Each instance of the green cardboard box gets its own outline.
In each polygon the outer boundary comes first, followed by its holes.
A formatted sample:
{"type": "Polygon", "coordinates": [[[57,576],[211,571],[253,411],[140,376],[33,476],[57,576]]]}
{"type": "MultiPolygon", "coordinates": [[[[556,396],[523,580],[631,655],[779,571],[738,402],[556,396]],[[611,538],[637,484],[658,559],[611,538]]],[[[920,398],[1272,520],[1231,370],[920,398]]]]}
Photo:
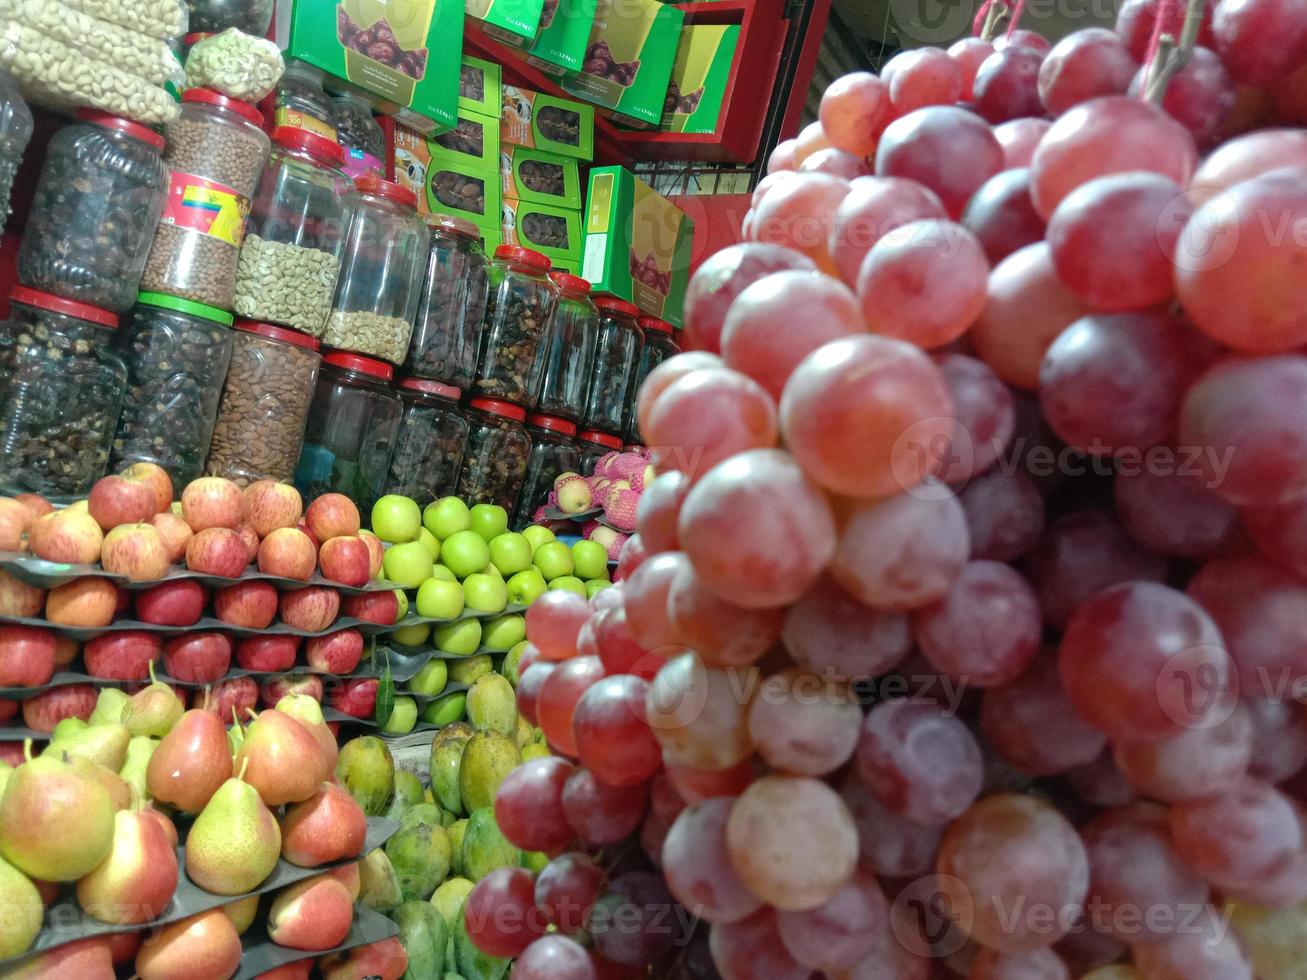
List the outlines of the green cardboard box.
{"type": "Polygon", "coordinates": [[[428,138],[431,155],[451,158],[460,165],[479,173],[498,174],[500,167],[500,136],[498,119],[466,111],[460,111],[455,128],[428,138]]]}
{"type": "Polygon", "coordinates": [[[454,126],[456,120],[464,12],[457,0],[341,0],[337,4],[322,0],[276,0],[276,42],[287,57],[293,57],[320,68],[345,88],[363,94],[379,112],[394,115],[399,122],[425,134],[454,126]]]}
{"type": "Polygon", "coordinates": [[[598,0],[544,0],[540,33],[529,51],[527,62],[550,75],[561,76],[574,74],[581,69],[592,29],[598,0]]]}
{"type": "Polygon", "coordinates": [[[396,182],[412,190],[418,197],[418,209],[422,214],[445,213],[465,217],[484,231],[498,226],[500,218],[501,187],[497,168],[485,172],[470,164],[466,156],[448,152],[423,135],[403,126],[395,126],[393,163],[396,182]]]}
{"type": "Polygon", "coordinates": [[[550,258],[555,265],[570,263],[569,268],[581,261],[583,242],[580,213],[576,210],[520,201],[505,196],[502,200],[502,243],[531,248],[550,258]]]}
{"type": "Polygon", "coordinates": [[[529,46],[535,39],[539,29],[544,0],[465,0],[466,15],[481,21],[486,34],[511,46],[522,48],[529,46]]]}
{"type": "Polygon", "coordinates": [[[501,143],[541,150],[570,158],[592,160],[594,152],[594,107],[589,105],[505,84],[502,89],[501,143]]]}
{"type": "Polygon", "coordinates": [[[579,165],[576,161],[540,151],[507,145],[501,151],[500,171],[504,196],[531,203],[538,203],[579,211],[581,204],[581,193],[579,183],[579,165]]]}
{"type": "Polygon", "coordinates": [[[682,10],[655,0],[599,0],[582,70],[576,75],[563,81],[562,87],[571,94],[610,110],[618,120],[640,127],[655,127],[661,119],[684,18],[682,10]]]}
{"type": "Polygon", "coordinates": [[[592,283],[596,292],[607,292],[634,303],[644,313],[664,319],[678,328],[682,326],[682,308],[688,281],[695,223],[681,210],[624,167],[603,167],[590,170],[585,219],[585,244],[582,276],[592,283]]]}
{"type": "Polygon", "coordinates": [[[741,29],[739,25],[688,25],[683,28],[659,129],[663,131],[712,134],[716,132],[741,29]]]}
{"type": "Polygon", "coordinates": [[[484,116],[498,118],[502,111],[502,67],[498,64],[464,55],[461,61],[458,104],[460,112],[471,112],[484,116]]]}

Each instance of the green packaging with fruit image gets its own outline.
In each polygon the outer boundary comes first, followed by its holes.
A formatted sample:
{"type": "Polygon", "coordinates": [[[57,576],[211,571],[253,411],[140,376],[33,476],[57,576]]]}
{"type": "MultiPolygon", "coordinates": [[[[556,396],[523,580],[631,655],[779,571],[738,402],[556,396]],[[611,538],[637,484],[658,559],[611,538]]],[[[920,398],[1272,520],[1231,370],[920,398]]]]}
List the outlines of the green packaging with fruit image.
{"type": "Polygon", "coordinates": [[[581,69],[592,29],[598,0],[545,0],[541,18],[541,29],[528,54],[527,63],[550,75],[561,76],[574,74],[581,69]]]}
{"type": "Polygon", "coordinates": [[[541,23],[541,16],[545,0],[465,0],[466,15],[482,22],[483,29],[487,35],[508,45],[521,48],[529,46],[535,39],[541,23]]]}
{"type": "Polygon", "coordinates": [[[580,73],[562,82],[563,88],[571,94],[609,110],[619,120],[641,128],[656,126],[662,118],[665,98],[684,20],[684,13],[675,7],[652,0],[599,0],[591,33],[580,73]]]}
{"type": "Polygon", "coordinates": [[[716,132],[740,33],[740,25],[689,25],[684,27],[664,105],[664,112],[659,127],[660,131],[707,134],[716,132]]]}

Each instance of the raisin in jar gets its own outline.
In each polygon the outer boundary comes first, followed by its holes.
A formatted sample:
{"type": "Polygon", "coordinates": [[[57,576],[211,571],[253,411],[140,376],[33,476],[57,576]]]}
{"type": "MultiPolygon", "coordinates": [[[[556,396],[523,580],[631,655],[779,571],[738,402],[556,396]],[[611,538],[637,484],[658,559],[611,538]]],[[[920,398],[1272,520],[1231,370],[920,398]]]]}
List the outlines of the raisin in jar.
{"type": "Polygon", "coordinates": [[[182,487],[201,475],[209,450],[221,394],[233,350],[232,315],[224,311],[163,294],[143,293],[114,340],[127,365],[127,388],[110,458],[110,467],[116,471],[137,460],[155,463],[167,470],[175,487],[182,487]]]}
{"type": "Polygon", "coordinates": [[[635,406],[639,391],[650,372],[666,360],[679,353],[680,349],[674,339],[674,328],[670,323],[657,317],[641,316],[638,322],[644,337],[644,343],[635,380],[626,407],[627,430],[626,437],[629,442],[639,444],[642,440],[639,432],[635,406]]]}
{"type": "Polygon", "coordinates": [[[557,303],[557,290],[549,280],[550,260],[538,252],[516,246],[502,245],[496,249],[490,268],[490,289],[473,391],[484,397],[506,401],[524,407],[533,407],[537,399],[542,360],[537,358],[557,303]]]}
{"type": "Polygon", "coordinates": [[[454,493],[467,444],[469,427],[459,409],[460,391],[448,385],[419,378],[407,377],[400,380],[397,386],[403,413],[391,460],[385,493],[401,495],[425,503],[454,493]]]}
{"type": "Polygon", "coordinates": [[[12,184],[33,131],[33,117],[16,84],[6,72],[0,71],[0,232],[4,228],[10,209],[10,197],[12,184]]]}
{"type": "Polygon", "coordinates": [[[384,166],[382,162],[386,155],[386,146],[384,134],[368,103],[352,92],[333,97],[332,103],[332,117],[336,132],[336,140],[344,152],[343,168],[351,180],[371,172],[384,177],[384,166]]]}
{"type": "Polygon", "coordinates": [[[25,287],[16,287],[10,297],[10,319],[0,325],[0,487],[9,493],[32,492],[58,498],[84,495],[105,472],[126,384],[127,372],[121,356],[111,347],[118,319],[112,312],[25,287]]]}
{"type": "Polygon", "coordinates": [[[256,37],[262,37],[267,34],[273,16],[274,0],[188,0],[187,5],[190,11],[189,26],[192,31],[218,33],[231,27],[256,37]]]}
{"type": "Polygon", "coordinates": [[[526,472],[513,520],[515,528],[523,527],[533,522],[536,511],[545,505],[558,475],[567,472],[580,472],[580,455],[574,440],[577,429],[575,424],[563,418],[534,413],[527,416],[527,430],[531,440],[531,449],[526,472]]]}
{"type": "Polygon", "coordinates": [[[363,513],[369,512],[376,499],[384,493],[391,456],[402,413],[401,401],[388,386],[394,373],[391,366],[373,358],[337,351],[325,355],[306,426],[304,442],[293,480],[307,503],[328,492],[339,492],[351,498],[363,513]]]}
{"type": "Polygon", "coordinates": [[[559,299],[541,355],[542,360],[541,377],[537,407],[542,414],[557,416],[579,424],[584,413],[596,343],[598,312],[590,297],[590,283],[582,278],[556,270],[550,274],[559,291],[559,299]]]}
{"type": "Polygon", "coordinates": [[[466,219],[434,213],[425,219],[430,235],[424,282],[405,368],[411,375],[465,389],[471,385],[474,375],[489,286],[486,255],[481,246],[479,230],[466,219]]]}
{"type": "Polygon", "coordinates": [[[289,126],[307,130],[332,141],[337,139],[332,100],[322,85],[326,76],[323,71],[302,61],[292,58],[286,60],[286,67],[275,93],[274,123],[276,127],[289,126]]]}
{"type": "Polygon", "coordinates": [[[622,439],[603,432],[591,430],[581,430],[576,437],[576,444],[580,457],[580,472],[586,476],[592,475],[598,461],[610,453],[623,451],[622,439]]]}
{"type": "Polygon", "coordinates": [[[507,402],[483,398],[472,398],[465,411],[469,427],[468,443],[458,481],[457,495],[470,505],[480,503],[497,504],[511,514],[514,510],[526,471],[531,448],[531,440],[523,425],[526,415],[525,409],[507,402]]]}
{"type": "Polygon", "coordinates": [[[636,376],[644,343],[643,335],[638,325],[638,309],[632,304],[612,296],[600,296],[594,301],[599,313],[595,354],[584,419],[587,428],[619,436],[625,434],[628,410],[636,389],[636,376]]]}
{"type": "Polygon", "coordinates": [[[137,123],[97,111],[81,110],[77,122],[60,130],[50,142],[17,260],[18,280],[26,286],[119,313],[132,307],[165,201],[170,177],[161,157],[164,137],[137,123]]]}

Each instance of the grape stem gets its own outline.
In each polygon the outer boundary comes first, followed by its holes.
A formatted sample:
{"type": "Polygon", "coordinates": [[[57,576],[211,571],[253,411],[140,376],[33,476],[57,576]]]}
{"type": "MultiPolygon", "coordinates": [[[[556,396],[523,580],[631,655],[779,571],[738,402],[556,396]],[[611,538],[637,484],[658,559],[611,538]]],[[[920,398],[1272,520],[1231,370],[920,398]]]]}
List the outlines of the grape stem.
{"type": "Polygon", "coordinates": [[[1205,10],[1207,0],[1188,0],[1185,17],[1178,42],[1172,34],[1166,33],[1161,36],[1157,51],[1149,67],[1148,80],[1144,95],[1144,101],[1161,106],[1169,81],[1188,64],[1197,41],[1205,10]]]}
{"type": "Polygon", "coordinates": [[[1009,12],[1009,7],[1005,3],[995,2],[990,5],[985,17],[984,24],[980,34],[981,40],[992,41],[995,37],[1001,24],[1009,12]]]}

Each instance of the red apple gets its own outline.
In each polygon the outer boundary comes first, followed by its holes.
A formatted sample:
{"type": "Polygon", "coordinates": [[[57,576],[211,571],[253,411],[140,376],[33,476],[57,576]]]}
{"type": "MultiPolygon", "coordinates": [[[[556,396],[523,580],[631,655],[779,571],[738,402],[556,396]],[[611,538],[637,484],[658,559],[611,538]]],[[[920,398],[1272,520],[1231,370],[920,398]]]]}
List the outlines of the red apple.
{"type": "Polygon", "coordinates": [[[256,707],[258,702],[258,685],[252,677],[239,677],[224,680],[213,688],[203,706],[204,710],[217,714],[225,724],[231,724],[234,717],[244,723],[248,720],[248,712],[256,707]]]}
{"type": "Polygon", "coordinates": [[[174,490],[172,481],[167,471],[157,464],[149,462],[136,462],[122,471],[122,476],[149,485],[155,498],[154,513],[161,513],[167,511],[172,503],[174,490]]]}
{"type": "Polygon", "coordinates": [[[343,681],[333,694],[332,706],[343,713],[356,718],[370,718],[374,712],[378,683],[377,678],[351,678],[343,681]]]}
{"type": "Polygon", "coordinates": [[[22,703],[21,708],[23,720],[26,726],[41,732],[52,732],[59,721],[73,717],[88,720],[95,707],[97,696],[96,688],[89,684],[73,684],[50,689],[37,694],[22,703]]]}
{"type": "Polygon", "coordinates": [[[36,687],[48,683],[54,672],[56,640],[55,634],[49,630],[18,625],[0,625],[0,687],[36,687]]]}
{"type": "Polygon", "coordinates": [[[254,562],[257,556],[260,543],[260,539],[258,535],[250,525],[243,523],[236,529],[246,546],[248,558],[247,564],[254,562]]]}
{"type": "Polygon", "coordinates": [[[296,528],[280,528],[273,531],[260,543],[257,558],[259,570],[267,574],[303,581],[309,580],[317,564],[317,548],[310,535],[296,528]]]}
{"type": "Polygon", "coordinates": [[[334,589],[328,587],[314,586],[284,592],[281,597],[280,612],[282,621],[291,626],[309,632],[318,632],[327,628],[337,617],[340,605],[339,593],[334,589]]]}
{"type": "Polygon", "coordinates": [[[236,626],[261,630],[271,625],[277,613],[279,596],[276,587],[266,580],[251,579],[216,591],[214,595],[214,614],[220,621],[236,626]]]}
{"type": "MultiPolygon", "coordinates": [[[[8,741],[0,743],[0,761],[16,768],[25,761],[23,742],[8,741]]],[[[4,718],[6,720],[18,711],[19,703],[11,701],[7,703],[12,706],[14,712],[4,718]]]]}
{"type": "Polygon", "coordinates": [[[124,631],[105,634],[90,640],[84,646],[83,655],[87,673],[96,678],[127,681],[148,679],[149,667],[162,652],[164,641],[161,635],[146,631],[124,631]]]}
{"type": "Polygon", "coordinates": [[[54,511],[54,506],[41,495],[32,493],[17,494],[13,499],[23,504],[27,509],[33,521],[43,515],[54,511]]]}
{"type": "MultiPolygon", "coordinates": [[[[20,702],[14,699],[0,698],[0,723],[4,723],[9,721],[18,714],[20,706],[20,702]]],[[[4,756],[4,750],[10,743],[0,743],[0,761],[8,761],[4,756]]],[[[21,764],[22,758],[21,746],[20,744],[19,761],[13,765],[21,764]]]]}
{"type": "Polygon", "coordinates": [[[384,546],[380,539],[372,532],[368,530],[360,530],[359,536],[368,547],[370,556],[369,577],[374,578],[378,577],[382,569],[384,554],[384,546]]]}
{"type": "Polygon", "coordinates": [[[48,561],[71,564],[92,563],[100,560],[104,535],[99,524],[88,512],[70,509],[65,509],[42,516],[32,522],[28,529],[28,545],[33,554],[48,561]]]}
{"type": "Polygon", "coordinates": [[[54,661],[56,669],[68,666],[74,662],[82,649],[82,643],[69,637],[61,636],[56,636],[54,657],[54,661]]]}
{"type": "Polygon", "coordinates": [[[167,642],[164,648],[164,661],[167,674],[177,680],[190,683],[212,683],[224,677],[230,667],[232,647],[229,637],[222,632],[196,632],[173,638],[167,642]]]}
{"type": "Polygon", "coordinates": [[[166,510],[151,518],[151,522],[158,532],[163,542],[170,564],[180,564],[184,559],[187,547],[193,536],[191,529],[181,517],[166,510]]]}
{"type": "Polygon", "coordinates": [[[271,634],[241,638],[237,641],[234,654],[237,665],[245,670],[270,673],[288,670],[294,666],[301,641],[300,637],[282,634],[271,634]]]}
{"type": "Polygon", "coordinates": [[[132,605],[132,593],[120,585],[115,584],[115,601],[114,618],[118,619],[126,616],[132,605]]]}
{"type": "Polygon", "coordinates": [[[348,497],[338,493],[328,493],[319,497],[309,504],[304,516],[308,525],[318,539],[324,543],[333,537],[347,535],[357,535],[360,528],[360,517],[357,507],[348,497]]]}
{"type": "Polygon", "coordinates": [[[0,569],[0,616],[15,617],[34,617],[40,614],[46,600],[45,590],[29,585],[0,569]]]}
{"type": "Polygon", "coordinates": [[[303,518],[295,525],[296,529],[301,531],[309,537],[313,545],[315,556],[322,542],[309,526],[303,518]]]}
{"type": "Polygon", "coordinates": [[[242,504],[242,520],[250,524],[261,539],[273,531],[282,528],[293,528],[301,518],[303,508],[302,499],[298,491],[291,485],[270,480],[259,480],[244,489],[242,504]]]}
{"type": "Polygon", "coordinates": [[[0,551],[20,552],[28,550],[24,535],[33,521],[31,515],[23,504],[11,498],[0,497],[0,551]]]}
{"type": "Polygon", "coordinates": [[[45,615],[50,622],[60,625],[93,628],[105,626],[112,622],[118,606],[119,590],[107,579],[91,576],[79,578],[50,590],[46,598],[45,615]]]}
{"type": "Polygon", "coordinates": [[[106,572],[124,575],[131,581],[150,581],[159,579],[166,575],[169,565],[167,553],[161,537],[155,527],[150,523],[119,524],[105,536],[101,554],[101,563],[106,572]]]}
{"type": "Polygon", "coordinates": [[[385,590],[351,595],[343,598],[342,609],[343,614],[367,622],[389,626],[395,622],[399,611],[398,600],[393,590],[385,590]]]}
{"type": "Polygon", "coordinates": [[[88,512],[106,532],[119,525],[146,522],[157,512],[154,490],[149,484],[119,475],[108,475],[95,482],[88,497],[88,512]]]}
{"type": "Polygon", "coordinates": [[[363,655],[363,636],[357,629],[346,629],[326,636],[309,639],[305,646],[306,660],[309,666],[325,672],[340,675],[350,674],[358,665],[363,655]]]}
{"type": "Polygon", "coordinates": [[[181,578],[167,581],[135,593],[135,614],[139,620],[157,625],[183,627],[194,625],[201,617],[208,600],[208,590],[195,579],[181,578]]]}
{"type": "Polygon", "coordinates": [[[229,528],[213,527],[197,532],[188,545],[186,553],[186,565],[188,569],[201,573],[230,578],[239,578],[249,563],[249,554],[245,543],[238,532],[229,528]]]}
{"type": "Polygon", "coordinates": [[[266,706],[273,707],[284,697],[292,694],[309,696],[322,703],[324,695],[324,683],[320,676],[309,674],[299,674],[297,675],[284,675],[267,678],[263,686],[262,699],[266,706]]]}
{"type": "Polygon", "coordinates": [[[356,535],[341,535],[327,540],[320,549],[318,559],[323,576],[329,580],[349,586],[358,587],[365,585],[370,578],[371,554],[367,544],[356,535]]]}
{"type": "Polygon", "coordinates": [[[202,477],[189,483],[181,495],[182,516],[194,532],[212,528],[234,529],[240,524],[242,491],[233,481],[218,477],[202,477]]]}

